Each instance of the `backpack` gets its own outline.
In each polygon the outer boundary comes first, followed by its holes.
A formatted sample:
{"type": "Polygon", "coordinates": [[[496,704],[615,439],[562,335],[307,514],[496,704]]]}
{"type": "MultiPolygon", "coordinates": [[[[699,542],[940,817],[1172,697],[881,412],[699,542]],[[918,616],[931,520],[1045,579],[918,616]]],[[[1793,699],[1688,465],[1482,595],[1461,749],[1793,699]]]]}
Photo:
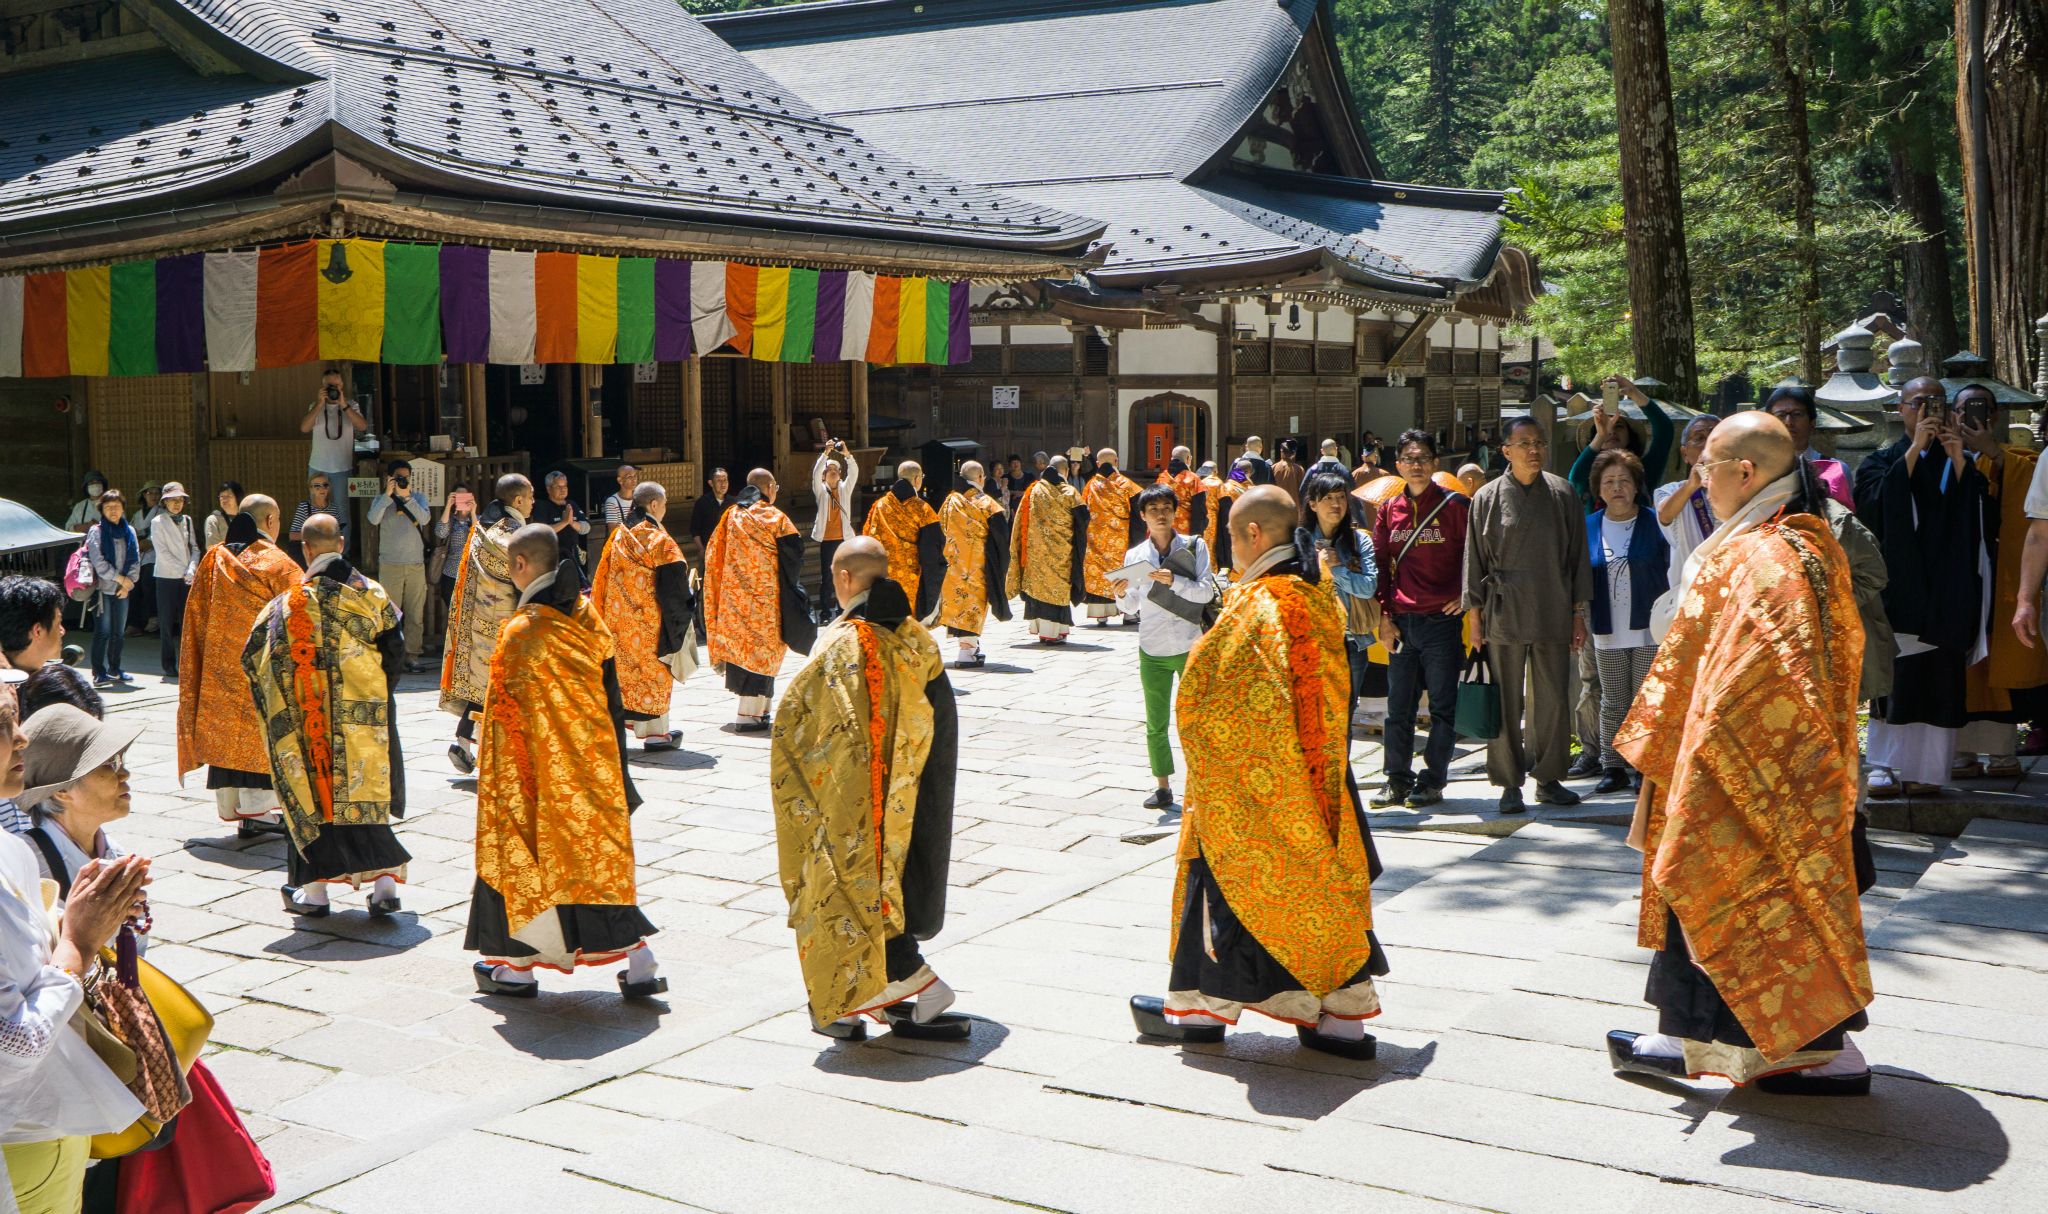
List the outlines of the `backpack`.
{"type": "Polygon", "coordinates": [[[96,587],[96,579],[87,550],[87,543],[82,543],[67,559],[63,579],[63,587],[74,601],[84,602],[91,598],[96,587]]]}

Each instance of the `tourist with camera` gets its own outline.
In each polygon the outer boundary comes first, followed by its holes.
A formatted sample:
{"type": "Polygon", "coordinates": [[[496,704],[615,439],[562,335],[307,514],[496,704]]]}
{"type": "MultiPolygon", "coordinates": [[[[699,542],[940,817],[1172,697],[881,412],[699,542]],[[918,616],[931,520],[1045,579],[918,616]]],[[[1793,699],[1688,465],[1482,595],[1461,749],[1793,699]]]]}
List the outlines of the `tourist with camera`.
{"type": "Polygon", "coordinates": [[[343,480],[353,471],[355,443],[358,436],[370,429],[367,419],[346,396],[342,373],[337,369],[330,368],[323,373],[321,390],[301,421],[300,430],[312,437],[308,463],[309,480],[323,473],[343,480]]]}
{"type": "Polygon", "coordinates": [[[376,529],[378,547],[377,578],[400,613],[406,673],[422,672],[421,656],[423,651],[428,587],[423,528],[432,522],[432,509],[425,496],[411,488],[411,467],[406,460],[394,460],[387,465],[383,492],[370,503],[368,523],[376,529]]]}

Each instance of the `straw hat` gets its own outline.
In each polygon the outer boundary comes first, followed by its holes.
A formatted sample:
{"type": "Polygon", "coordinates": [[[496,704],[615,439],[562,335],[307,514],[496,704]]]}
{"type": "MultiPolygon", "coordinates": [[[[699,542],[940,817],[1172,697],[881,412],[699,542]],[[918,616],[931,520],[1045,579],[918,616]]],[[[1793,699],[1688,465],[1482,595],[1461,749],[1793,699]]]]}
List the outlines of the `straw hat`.
{"type": "Polygon", "coordinates": [[[30,808],[71,787],[127,749],[143,733],[143,722],[115,723],[102,721],[71,705],[57,704],[39,710],[19,727],[29,741],[23,756],[25,789],[16,800],[19,805],[30,808]]]}
{"type": "Polygon", "coordinates": [[[173,481],[163,484],[160,496],[162,500],[169,500],[175,498],[189,499],[189,495],[180,482],[173,481]]]}

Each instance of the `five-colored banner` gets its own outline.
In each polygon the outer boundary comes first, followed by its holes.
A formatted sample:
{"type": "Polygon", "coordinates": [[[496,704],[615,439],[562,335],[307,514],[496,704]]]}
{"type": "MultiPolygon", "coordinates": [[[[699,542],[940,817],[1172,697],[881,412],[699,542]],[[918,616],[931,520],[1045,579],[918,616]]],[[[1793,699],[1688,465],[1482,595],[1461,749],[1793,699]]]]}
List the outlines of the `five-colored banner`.
{"type": "Polygon", "coordinates": [[[971,357],[967,282],[745,264],[343,239],[308,241],[257,250],[196,254],[0,279],[0,378],[242,371],[329,359],[417,365],[442,363],[636,363],[671,361],[725,349],[767,362],[862,361],[879,364],[956,364],[971,357]]]}

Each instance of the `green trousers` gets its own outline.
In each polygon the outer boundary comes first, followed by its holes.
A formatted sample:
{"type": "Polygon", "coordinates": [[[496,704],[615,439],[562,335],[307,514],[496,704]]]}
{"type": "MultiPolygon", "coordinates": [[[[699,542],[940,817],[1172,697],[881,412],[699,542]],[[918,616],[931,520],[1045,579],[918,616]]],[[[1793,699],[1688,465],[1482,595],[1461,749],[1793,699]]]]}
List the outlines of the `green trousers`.
{"type": "Polygon", "coordinates": [[[82,1204],[84,1174],[88,1161],[89,1138],[84,1135],[27,1144],[9,1145],[2,1149],[15,1200],[23,1214],[78,1214],[82,1204]]]}
{"type": "Polygon", "coordinates": [[[1162,657],[1147,654],[1140,650],[1139,668],[1145,703],[1147,747],[1152,774],[1156,777],[1167,777],[1174,773],[1171,745],[1170,724],[1175,682],[1185,669],[1187,654],[1162,657]]]}

